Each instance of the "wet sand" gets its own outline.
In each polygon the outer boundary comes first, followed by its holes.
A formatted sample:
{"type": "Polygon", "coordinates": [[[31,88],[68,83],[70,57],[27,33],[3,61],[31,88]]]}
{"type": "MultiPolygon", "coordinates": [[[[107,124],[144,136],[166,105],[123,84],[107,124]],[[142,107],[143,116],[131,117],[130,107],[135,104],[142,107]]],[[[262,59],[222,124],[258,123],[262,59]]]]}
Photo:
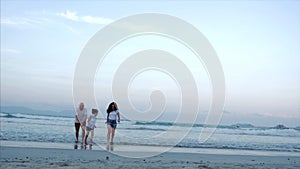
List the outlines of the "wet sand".
{"type": "Polygon", "coordinates": [[[20,168],[24,169],[35,168],[73,168],[78,169],[91,168],[122,168],[126,169],[139,168],[216,168],[295,168],[300,168],[300,153],[278,153],[273,154],[272,152],[259,154],[255,153],[242,154],[232,152],[230,153],[214,153],[197,152],[195,151],[191,153],[177,150],[163,153],[152,157],[144,158],[145,152],[138,151],[139,149],[129,152],[141,157],[143,158],[132,158],[122,157],[118,155],[118,151],[110,152],[101,149],[101,147],[94,145],[93,150],[85,149],[71,149],[72,146],[64,147],[69,144],[45,143],[41,143],[35,147],[31,142],[24,142],[22,146],[17,147],[17,143],[9,145],[8,142],[1,141],[1,149],[0,167],[1,169],[12,168],[20,168]]]}

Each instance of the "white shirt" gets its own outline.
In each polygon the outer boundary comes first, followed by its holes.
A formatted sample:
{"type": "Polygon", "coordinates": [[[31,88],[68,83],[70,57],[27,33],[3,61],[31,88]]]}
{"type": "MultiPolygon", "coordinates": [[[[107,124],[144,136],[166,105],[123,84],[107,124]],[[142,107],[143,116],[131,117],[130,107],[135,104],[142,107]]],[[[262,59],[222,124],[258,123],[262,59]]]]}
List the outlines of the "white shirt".
{"type": "Polygon", "coordinates": [[[84,107],[83,110],[80,110],[78,107],[76,110],[76,115],[78,116],[79,122],[75,116],[75,123],[85,122],[86,120],[87,115],[87,111],[84,107]]]}
{"type": "Polygon", "coordinates": [[[88,127],[91,127],[89,128],[94,129],[96,123],[96,119],[97,120],[95,115],[93,114],[90,115],[91,119],[88,125],[88,127]]]}
{"type": "Polygon", "coordinates": [[[117,116],[119,113],[119,111],[117,110],[113,111],[112,110],[109,114],[109,115],[108,119],[111,120],[117,120],[117,116]]]}

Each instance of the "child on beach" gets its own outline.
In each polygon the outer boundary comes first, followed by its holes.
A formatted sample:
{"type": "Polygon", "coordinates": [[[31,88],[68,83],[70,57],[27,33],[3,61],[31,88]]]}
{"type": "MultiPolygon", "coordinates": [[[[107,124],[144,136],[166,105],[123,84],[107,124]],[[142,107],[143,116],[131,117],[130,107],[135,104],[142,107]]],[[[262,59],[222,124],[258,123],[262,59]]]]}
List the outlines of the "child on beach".
{"type": "Polygon", "coordinates": [[[87,139],[89,135],[90,131],[91,132],[90,145],[90,149],[91,149],[93,141],[94,135],[94,128],[96,128],[95,123],[96,125],[96,117],[98,114],[98,110],[96,109],[92,109],[92,114],[89,116],[88,121],[88,125],[86,127],[86,134],[85,138],[84,145],[87,145],[87,139]]]}

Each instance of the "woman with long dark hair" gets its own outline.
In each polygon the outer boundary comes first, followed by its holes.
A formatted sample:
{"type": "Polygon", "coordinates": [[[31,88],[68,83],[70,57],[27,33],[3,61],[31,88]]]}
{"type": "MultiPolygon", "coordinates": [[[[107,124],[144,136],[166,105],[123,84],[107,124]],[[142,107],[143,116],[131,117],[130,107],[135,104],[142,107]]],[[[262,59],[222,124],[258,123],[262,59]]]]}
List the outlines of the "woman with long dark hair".
{"type": "Polygon", "coordinates": [[[107,109],[107,121],[106,119],[107,127],[107,144],[111,144],[115,143],[113,141],[115,133],[115,130],[117,126],[117,120],[119,124],[120,122],[120,114],[116,103],[115,102],[111,102],[113,103],[110,103],[107,109]]]}

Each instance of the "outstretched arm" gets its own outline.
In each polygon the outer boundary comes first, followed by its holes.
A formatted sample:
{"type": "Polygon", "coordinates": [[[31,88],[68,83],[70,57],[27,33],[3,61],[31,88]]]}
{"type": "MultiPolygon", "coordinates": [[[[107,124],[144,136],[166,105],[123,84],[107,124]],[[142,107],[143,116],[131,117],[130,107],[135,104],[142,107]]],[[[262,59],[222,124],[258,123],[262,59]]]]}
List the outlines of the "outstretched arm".
{"type": "Polygon", "coordinates": [[[106,124],[108,121],[109,113],[107,113],[106,123],[105,121],[106,124]]]}
{"type": "Polygon", "coordinates": [[[88,121],[89,124],[91,120],[91,116],[89,116],[88,121]]]}
{"type": "Polygon", "coordinates": [[[84,116],[83,121],[80,121],[81,126],[83,126],[87,119],[87,113],[84,113],[84,116]]]}
{"type": "Polygon", "coordinates": [[[120,123],[120,113],[118,112],[117,116],[118,114],[118,123],[120,123]]]}
{"type": "Polygon", "coordinates": [[[78,117],[78,114],[76,113],[75,117],[78,122],[80,123],[80,121],[78,117]]]}
{"type": "Polygon", "coordinates": [[[84,121],[82,122],[86,122],[87,118],[87,113],[85,113],[84,116],[84,121]]]}

